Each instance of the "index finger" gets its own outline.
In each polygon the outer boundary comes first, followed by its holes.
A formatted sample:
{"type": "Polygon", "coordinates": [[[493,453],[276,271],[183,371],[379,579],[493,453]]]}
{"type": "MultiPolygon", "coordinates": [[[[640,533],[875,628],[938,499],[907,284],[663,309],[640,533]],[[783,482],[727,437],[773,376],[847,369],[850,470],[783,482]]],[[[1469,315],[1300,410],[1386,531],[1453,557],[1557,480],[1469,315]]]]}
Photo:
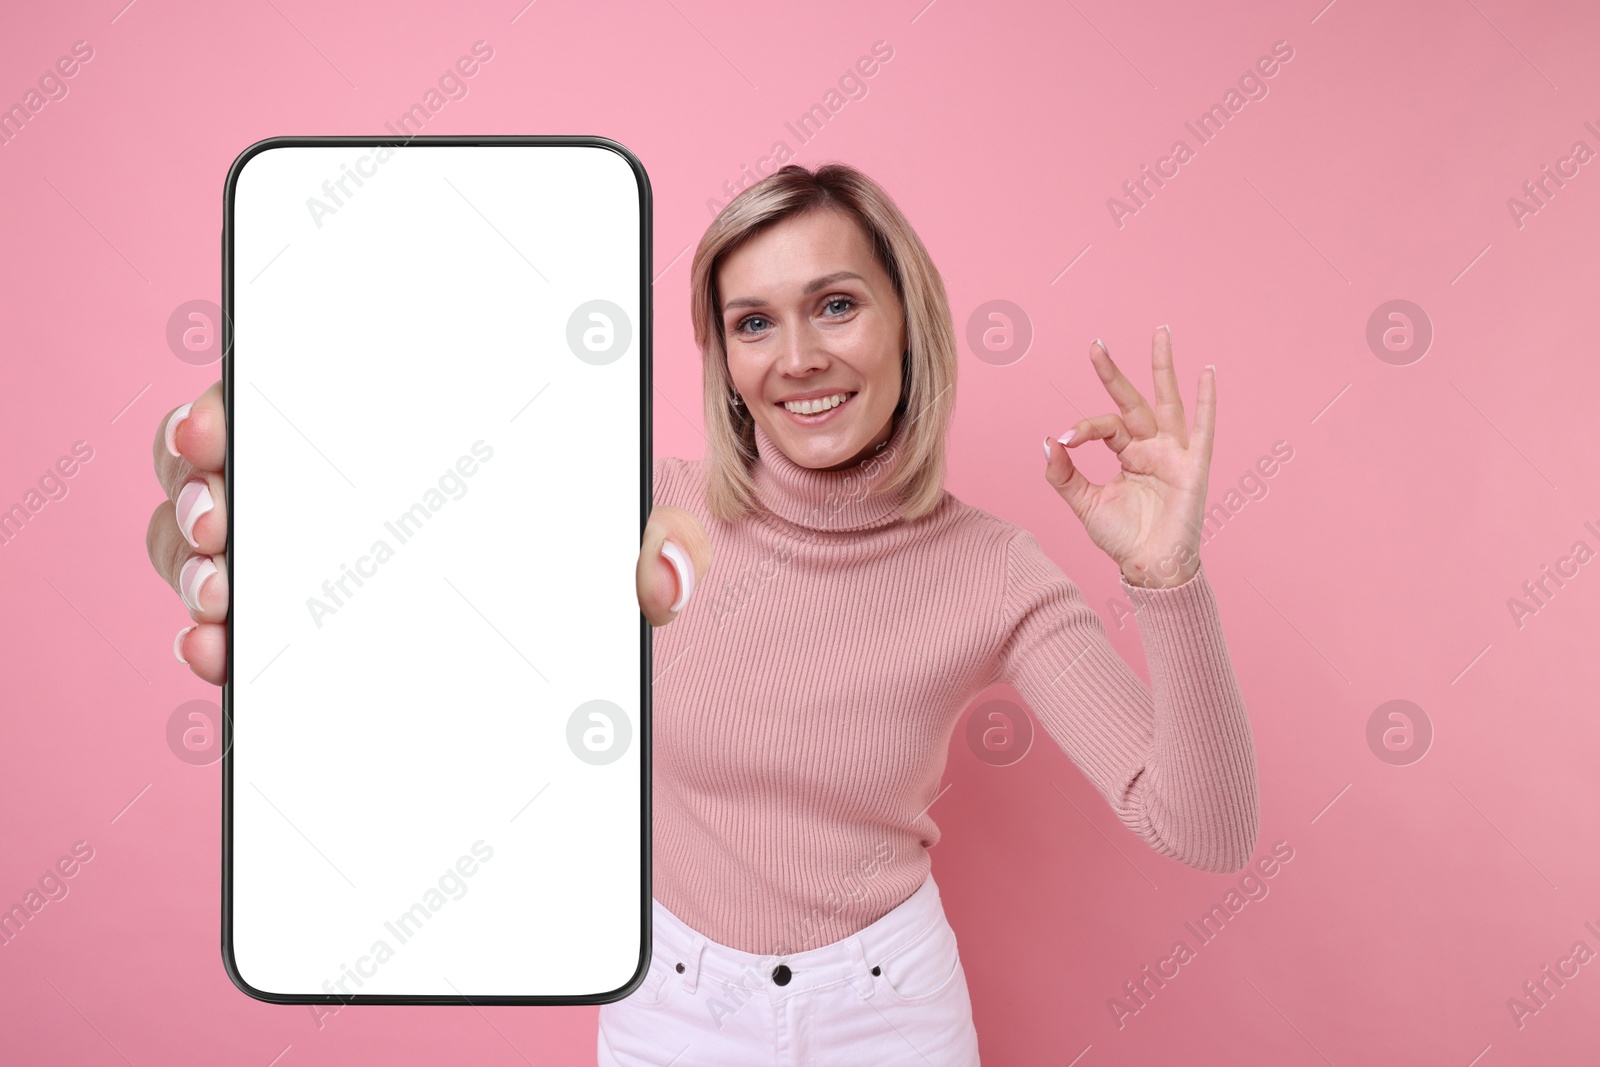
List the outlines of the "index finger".
{"type": "Polygon", "coordinates": [[[219,472],[223,469],[226,450],[226,431],[221,380],[213,384],[194,401],[176,408],[161,422],[152,445],[157,475],[164,486],[170,486],[176,478],[186,476],[187,472],[179,470],[186,465],[200,471],[219,472]]]}
{"type": "Polygon", "coordinates": [[[1116,403],[1128,429],[1135,438],[1149,437],[1157,432],[1159,425],[1147,402],[1111,358],[1103,342],[1097,339],[1091,349],[1092,361],[1099,376],[1108,393],[1116,403]],[[1093,358],[1095,348],[1099,353],[1099,358],[1093,358]]]}

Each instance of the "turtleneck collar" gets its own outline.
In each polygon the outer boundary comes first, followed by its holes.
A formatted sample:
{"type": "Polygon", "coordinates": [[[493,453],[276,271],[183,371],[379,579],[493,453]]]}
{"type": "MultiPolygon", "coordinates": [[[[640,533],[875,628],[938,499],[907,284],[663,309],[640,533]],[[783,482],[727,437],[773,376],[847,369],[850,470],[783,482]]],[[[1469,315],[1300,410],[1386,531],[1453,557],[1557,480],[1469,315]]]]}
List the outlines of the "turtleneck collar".
{"type": "Polygon", "coordinates": [[[812,529],[837,532],[866,529],[886,525],[903,516],[904,493],[889,495],[879,491],[903,451],[907,421],[901,417],[887,442],[873,456],[851,467],[835,471],[822,471],[798,465],[784,453],[757,422],[754,429],[758,458],[751,471],[760,501],[775,514],[796,525],[812,529]]]}

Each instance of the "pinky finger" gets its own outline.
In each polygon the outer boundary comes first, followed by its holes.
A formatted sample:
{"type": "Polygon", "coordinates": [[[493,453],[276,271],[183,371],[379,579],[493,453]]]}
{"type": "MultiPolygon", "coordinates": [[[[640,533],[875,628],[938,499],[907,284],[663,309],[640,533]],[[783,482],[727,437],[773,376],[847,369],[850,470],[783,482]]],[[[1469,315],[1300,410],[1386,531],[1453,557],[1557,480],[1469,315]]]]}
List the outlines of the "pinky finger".
{"type": "Polygon", "coordinates": [[[1213,449],[1217,409],[1216,367],[1208,363],[1202,373],[1198,387],[1194,429],[1190,445],[1198,445],[1202,458],[1209,464],[1213,449]]]}
{"type": "Polygon", "coordinates": [[[173,645],[174,656],[179,662],[187,665],[196,676],[215,685],[224,684],[226,668],[226,626],[218,623],[200,623],[189,625],[178,632],[173,645]]]}

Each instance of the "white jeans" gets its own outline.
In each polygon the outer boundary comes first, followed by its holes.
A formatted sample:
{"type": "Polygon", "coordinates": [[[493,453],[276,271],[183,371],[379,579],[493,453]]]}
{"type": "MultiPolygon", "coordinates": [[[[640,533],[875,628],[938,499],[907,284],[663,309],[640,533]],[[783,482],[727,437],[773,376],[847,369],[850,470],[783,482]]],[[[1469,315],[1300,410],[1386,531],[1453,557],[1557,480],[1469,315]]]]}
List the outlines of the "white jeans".
{"type": "Polygon", "coordinates": [[[832,944],[781,957],[750,954],[711,941],[653,901],[653,960],[643,984],[629,997],[600,1006],[597,1048],[599,1067],[917,1067],[978,1067],[979,1056],[967,985],[956,942],[931,873],[913,895],[862,931],[832,944]]]}

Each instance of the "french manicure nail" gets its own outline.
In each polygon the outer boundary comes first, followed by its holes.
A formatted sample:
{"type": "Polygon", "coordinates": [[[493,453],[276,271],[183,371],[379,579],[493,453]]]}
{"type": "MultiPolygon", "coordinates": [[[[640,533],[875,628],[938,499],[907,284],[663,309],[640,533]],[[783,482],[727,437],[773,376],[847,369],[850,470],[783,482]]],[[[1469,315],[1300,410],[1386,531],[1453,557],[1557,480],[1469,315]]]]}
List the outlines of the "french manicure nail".
{"type": "Polygon", "coordinates": [[[1050,447],[1049,439],[1048,437],[1043,440],[1044,450],[1047,460],[1051,459],[1052,455],[1050,447]]]}
{"type": "Polygon", "coordinates": [[[1171,337],[1171,333],[1170,326],[1164,324],[1158,328],[1166,331],[1170,341],[1171,337]]]}
{"type": "Polygon", "coordinates": [[[694,575],[692,563],[686,552],[674,542],[668,540],[663,542],[661,554],[671,565],[676,573],[679,592],[676,600],[670,609],[675,613],[680,611],[687,602],[693,590],[694,584],[694,575]]]}
{"type": "Polygon", "coordinates": [[[187,665],[188,661],[183,657],[182,648],[184,638],[197,627],[192,625],[179,631],[174,642],[173,649],[175,657],[179,663],[187,665]]]}
{"type": "Polygon", "coordinates": [[[172,456],[181,458],[181,454],[175,444],[175,434],[179,424],[187,417],[192,407],[192,402],[183,405],[176,409],[169,418],[165,428],[165,446],[172,456]]]}
{"type": "Polygon", "coordinates": [[[1109,356],[1109,352],[1108,348],[1102,340],[1096,337],[1095,342],[1105,354],[1109,356]]]}
{"type": "Polygon", "coordinates": [[[199,547],[192,531],[196,523],[201,516],[214,509],[215,505],[206,481],[196,480],[187,483],[180,492],[176,502],[176,516],[181,532],[191,547],[199,547]]]}
{"type": "Polygon", "coordinates": [[[1064,446],[1068,445],[1071,440],[1075,436],[1076,430],[1072,429],[1061,435],[1058,439],[1060,443],[1064,446]]]}
{"type": "Polygon", "coordinates": [[[192,557],[183,565],[179,577],[179,591],[186,605],[195,613],[201,612],[200,593],[206,581],[212,576],[219,572],[211,556],[197,555],[192,557]]]}

